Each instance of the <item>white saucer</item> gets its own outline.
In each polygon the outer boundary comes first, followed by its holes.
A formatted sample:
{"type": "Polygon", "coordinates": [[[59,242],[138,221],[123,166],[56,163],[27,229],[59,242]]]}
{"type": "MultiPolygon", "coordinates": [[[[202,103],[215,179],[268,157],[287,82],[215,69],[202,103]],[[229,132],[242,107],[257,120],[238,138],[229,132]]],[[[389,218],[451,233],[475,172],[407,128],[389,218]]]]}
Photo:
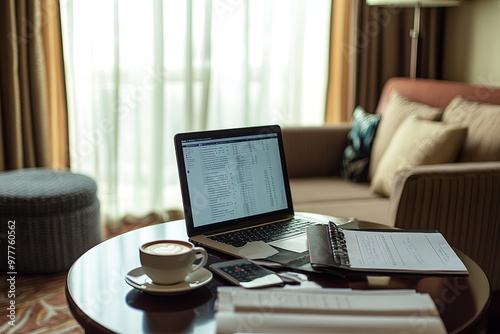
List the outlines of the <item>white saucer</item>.
{"type": "Polygon", "coordinates": [[[151,279],[144,273],[142,267],[137,267],[126,274],[125,280],[128,284],[137,289],[150,294],[161,295],[173,295],[185,293],[203,286],[210,282],[213,276],[209,270],[202,268],[187,276],[184,282],[182,282],[170,285],[161,285],[153,283],[151,279]]]}

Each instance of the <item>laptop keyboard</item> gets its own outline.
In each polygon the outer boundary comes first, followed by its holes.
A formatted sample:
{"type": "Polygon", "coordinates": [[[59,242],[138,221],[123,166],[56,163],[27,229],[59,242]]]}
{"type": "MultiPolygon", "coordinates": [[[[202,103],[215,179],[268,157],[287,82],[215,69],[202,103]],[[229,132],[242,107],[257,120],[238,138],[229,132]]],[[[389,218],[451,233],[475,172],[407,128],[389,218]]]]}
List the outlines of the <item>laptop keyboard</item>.
{"type": "Polygon", "coordinates": [[[290,220],[285,221],[249,228],[216,235],[207,238],[236,247],[244,246],[247,242],[258,241],[270,242],[297,235],[304,233],[307,226],[317,225],[317,223],[297,218],[293,218],[290,220]]]}

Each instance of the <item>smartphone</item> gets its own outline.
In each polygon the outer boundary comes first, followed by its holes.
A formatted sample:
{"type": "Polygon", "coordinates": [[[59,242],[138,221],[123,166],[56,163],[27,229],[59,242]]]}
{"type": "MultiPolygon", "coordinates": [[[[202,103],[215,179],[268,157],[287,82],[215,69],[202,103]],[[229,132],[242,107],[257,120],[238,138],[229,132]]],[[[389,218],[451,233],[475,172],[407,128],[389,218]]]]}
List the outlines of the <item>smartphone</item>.
{"type": "Polygon", "coordinates": [[[274,272],[254,263],[247,259],[239,259],[235,260],[227,261],[212,264],[209,266],[210,270],[224,278],[233,284],[241,286],[245,288],[257,288],[275,286],[283,286],[284,284],[283,280],[276,274],[274,272]]]}

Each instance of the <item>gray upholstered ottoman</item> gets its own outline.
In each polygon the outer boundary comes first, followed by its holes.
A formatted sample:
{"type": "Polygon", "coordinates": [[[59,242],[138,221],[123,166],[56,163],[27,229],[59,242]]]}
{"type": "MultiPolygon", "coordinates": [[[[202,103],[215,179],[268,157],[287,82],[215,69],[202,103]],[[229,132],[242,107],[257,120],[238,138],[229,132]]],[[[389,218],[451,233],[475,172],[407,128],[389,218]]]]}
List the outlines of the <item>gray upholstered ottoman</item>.
{"type": "Polygon", "coordinates": [[[65,171],[58,171],[40,168],[7,171],[0,173],[0,242],[1,246],[0,265],[2,272],[33,273],[49,273],[67,270],[80,255],[101,241],[102,236],[100,223],[99,202],[96,193],[96,184],[92,179],[86,176],[65,171]]]}

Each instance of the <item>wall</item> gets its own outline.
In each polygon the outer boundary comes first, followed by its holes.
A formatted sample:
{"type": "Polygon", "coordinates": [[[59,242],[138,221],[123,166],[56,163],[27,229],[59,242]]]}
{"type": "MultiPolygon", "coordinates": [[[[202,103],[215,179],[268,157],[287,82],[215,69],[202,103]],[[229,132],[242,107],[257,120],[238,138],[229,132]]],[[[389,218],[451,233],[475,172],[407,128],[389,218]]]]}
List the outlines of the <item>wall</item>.
{"type": "Polygon", "coordinates": [[[445,44],[443,71],[443,79],[493,86],[500,86],[500,0],[465,0],[460,7],[448,8],[446,13],[445,44]]]}

